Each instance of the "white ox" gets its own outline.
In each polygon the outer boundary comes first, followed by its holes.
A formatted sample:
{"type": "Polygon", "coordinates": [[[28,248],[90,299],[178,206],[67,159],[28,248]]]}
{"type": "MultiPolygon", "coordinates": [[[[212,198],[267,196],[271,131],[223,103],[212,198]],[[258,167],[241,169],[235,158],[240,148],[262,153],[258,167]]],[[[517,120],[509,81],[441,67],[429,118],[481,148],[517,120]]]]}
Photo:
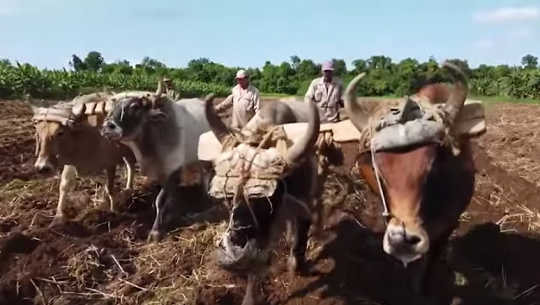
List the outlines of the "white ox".
{"type": "MultiPolygon", "coordinates": [[[[158,241],[163,238],[163,219],[166,209],[171,202],[172,196],[181,179],[181,172],[187,166],[195,165],[199,160],[197,155],[198,139],[201,134],[211,130],[205,115],[205,104],[203,100],[197,99],[183,99],[173,102],[163,93],[163,84],[160,80],[158,90],[154,95],[120,94],[115,95],[114,108],[102,125],[101,134],[108,139],[124,144],[132,150],[139,164],[143,175],[156,182],[162,187],[155,200],[156,214],[154,223],[149,236],[149,240],[158,241]]],[[[200,176],[205,176],[202,172],[200,176]]]]}

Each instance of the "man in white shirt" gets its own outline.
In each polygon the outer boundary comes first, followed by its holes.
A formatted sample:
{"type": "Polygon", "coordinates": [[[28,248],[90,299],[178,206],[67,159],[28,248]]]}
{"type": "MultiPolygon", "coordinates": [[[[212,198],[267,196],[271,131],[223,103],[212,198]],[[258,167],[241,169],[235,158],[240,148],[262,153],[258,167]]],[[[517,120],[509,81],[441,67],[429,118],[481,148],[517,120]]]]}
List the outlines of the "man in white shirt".
{"type": "Polygon", "coordinates": [[[163,81],[165,85],[165,87],[166,95],[167,95],[174,101],[176,101],[180,99],[180,92],[172,82],[173,81],[169,78],[164,78],[163,81]]]}
{"type": "Polygon", "coordinates": [[[231,127],[240,129],[245,126],[250,119],[259,111],[260,107],[259,92],[257,88],[250,84],[249,78],[247,72],[244,70],[239,70],[236,74],[237,85],[232,88],[232,94],[230,95],[222,102],[215,107],[216,111],[219,112],[228,108],[233,107],[232,112],[232,120],[231,127]]]}
{"type": "Polygon", "coordinates": [[[333,76],[333,62],[329,61],[322,65],[322,77],[315,78],[311,83],[305,95],[304,101],[307,102],[314,100],[319,107],[322,115],[321,118],[321,122],[337,122],[340,120],[339,113],[340,108],[344,106],[342,98],[343,92],[343,85],[341,80],[333,76]]]}

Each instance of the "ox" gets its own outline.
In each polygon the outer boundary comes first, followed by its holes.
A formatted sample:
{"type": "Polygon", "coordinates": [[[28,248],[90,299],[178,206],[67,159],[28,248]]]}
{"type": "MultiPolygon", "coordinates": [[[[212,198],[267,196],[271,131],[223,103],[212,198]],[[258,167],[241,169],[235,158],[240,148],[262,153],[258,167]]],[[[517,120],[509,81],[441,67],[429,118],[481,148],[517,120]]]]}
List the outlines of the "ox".
{"type": "MultiPolygon", "coordinates": [[[[116,101],[113,109],[102,125],[101,134],[109,140],[119,142],[129,147],[133,152],[140,166],[143,175],[156,182],[162,187],[155,200],[156,214],[154,223],[148,238],[157,242],[163,238],[163,219],[166,209],[171,201],[170,197],[180,182],[182,169],[198,162],[196,139],[203,133],[210,130],[204,111],[204,101],[197,99],[184,99],[174,102],[170,100],[168,96],[163,95],[163,84],[160,80],[157,92],[151,96],[143,94],[139,95],[133,94],[123,96],[119,94],[114,97],[116,101]]],[[[205,176],[202,172],[201,176],[205,176]]]]}
{"type": "Polygon", "coordinates": [[[353,124],[360,132],[371,135],[371,143],[366,151],[361,153],[358,163],[361,172],[370,187],[381,199],[385,207],[387,225],[383,240],[383,248],[385,252],[403,263],[410,274],[414,291],[422,296],[427,296],[429,291],[427,285],[433,273],[433,266],[444,250],[451,234],[459,225],[459,217],[467,208],[473,195],[475,180],[475,171],[469,138],[455,133],[456,121],[466,100],[468,90],[466,77],[460,69],[446,61],[443,66],[448,70],[455,84],[441,105],[439,100],[430,100],[431,95],[417,95],[418,102],[406,96],[397,109],[384,109],[384,103],[376,100],[366,99],[356,100],[355,93],[359,80],[365,75],[362,74],[353,79],[346,89],[345,96],[345,108],[353,124]],[[434,110],[430,115],[428,109],[434,110]],[[443,120],[432,119],[436,117],[443,120]]]}
{"type": "Polygon", "coordinates": [[[212,106],[212,95],[206,98],[206,115],[213,134],[225,149],[214,160],[216,167],[216,175],[211,182],[210,195],[218,199],[232,199],[232,210],[227,230],[223,234],[216,253],[218,264],[223,268],[248,274],[248,282],[245,296],[242,305],[254,304],[256,297],[256,273],[263,270],[268,263],[268,252],[272,243],[282,232],[285,223],[294,223],[294,241],[290,250],[289,267],[291,272],[308,271],[305,257],[311,220],[312,207],[317,185],[317,160],[314,149],[319,134],[320,122],[318,108],[313,102],[309,104],[309,114],[308,123],[291,124],[303,129],[296,131],[301,134],[296,139],[288,138],[293,144],[284,152],[280,152],[272,144],[265,148],[255,147],[243,141],[230,146],[231,132],[219,118],[212,106]],[[274,171],[276,164],[285,164],[286,170],[268,178],[265,173],[274,171]],[[271,186],[267,188],[256,183],[266,178],[271,186]],[[236,167],[246,159],[249,169],[236,167]]]}
{"type": "Polygon", "coordinates": [[[32,108],[34,114],[36,149],[37,160],[34,165],[37,170],[42,173],[54,170],[59,167],[63,167],[59,190],[59,199],[54,222],[63,218],[66,194],[71,189],[73,180],[77,175],[84,176],[94,175],[104,171],[106,175],[105,193],[104,202],[110,205],[111,212],[117,210],[113,195],[114,182],[117,165],[125,163],[127,171],[127,179],[126,190],[132,190],[133,182],[135,159],[129,148],[122,145],[112,144],[100,135],[99,127],[110,107],[110,102],[106,101],[109,96],[96,93],[87,95],[80,95],[71,102],[59,104],[50,108],[43,107],[43,101],[37,104],[28,94],[26,100],[32,108]]]}
{"type": "MultiPolygon", "coordinates": [[[[290,99],[283,99],[278,101],[268,102],[262,105],[260,109],[244,128],[246,130],[254,130],[259,128],[268,129],[274,126],[293,123],[309,122],[311,107],[307,102],[290,99]]],[[[314,205],[314,236],[319,236],[322,230],[323,225],[322,220],[322,201],[321,196],[324,189],[324,183],[329,171],[328,172],[329,165],[338,166],[343,165],[343,155],[341,151],[335,143],[325,143],[324,134],[317,142],[317,155],[319,164],[318,171],[318,179],[319,187],[317,187],[316,201],[314,205]]],[[[321,127],[321,131],[328,131],[332,129],[333,122],[321,127]]],[[[321,108],[317,107],[320,118],[326,118],[321,108]]],[[[346,114],[341,114],[340,117],[346,117],[346,114]]],[[[321,123],[326,123],[326,121],[321,121],[321,123]]]]}

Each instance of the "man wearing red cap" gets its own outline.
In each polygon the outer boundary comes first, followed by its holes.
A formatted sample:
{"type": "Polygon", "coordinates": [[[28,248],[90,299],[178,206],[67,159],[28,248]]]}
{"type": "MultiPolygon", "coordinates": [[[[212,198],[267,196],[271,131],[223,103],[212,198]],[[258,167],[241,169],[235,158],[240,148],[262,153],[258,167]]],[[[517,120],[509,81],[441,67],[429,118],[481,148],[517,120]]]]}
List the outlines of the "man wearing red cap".
{"type": "Polygon", "coordinates": [[[259,92],[257,88],[250,84],[249,78],[247,72],[244,70],[239,70],[236,74],[237,85],[232,88],[232,94],[230,95],[222,102],[215,107],[216,111],[219,112],[228,108],[233,107],[232,112],[232,120],[231,127],[240,129],[245,126],[250,119],[259,111],[260,104],[259,97],[259,92]]]}
{"type": "Polygon", "coordinates": [[[342,97],[343,91],[343,85],[341,80],[333,76],[333,61],[327,61],[322,66],[322,77],[317,78],[312,81],[305,95],[304,101],[307,102],[314,100],[321,110],[321,122],[336,122],[340,121],[339,114],[340,107],[344,107],[342,97]]]}

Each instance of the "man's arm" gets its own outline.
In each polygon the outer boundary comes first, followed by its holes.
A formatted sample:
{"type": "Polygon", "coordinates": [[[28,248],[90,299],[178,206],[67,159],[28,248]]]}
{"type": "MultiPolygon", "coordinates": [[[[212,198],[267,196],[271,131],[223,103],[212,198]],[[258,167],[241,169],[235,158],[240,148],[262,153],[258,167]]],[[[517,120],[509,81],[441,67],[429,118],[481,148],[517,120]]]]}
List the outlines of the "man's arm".
{"type": "Polygon", "coordinates": [[[218,104],[215,108],[216,111],[220,111],[225,109],[231,107],[233,103],[233,94],[230,94],[224,101],[218,104]]]}
{"type": "Polygon", "coordinates": [[[338,103],[340,107],[344,107],[344,103],[343,98],[344,89],[343,82],[340,80],[338,87],[338,103]]]}
{"type": "Polygon", "coordinates": [[[253,101],[254,105],[253,106],[255,113],[259,112],[260,106],[260,97],[258,89],[255,88],[253,95],[253,101]]]}
{"type": "Polygon", "coordinates": [[[314,98],[315,90],[315,83],[316,79],[311,82],[307,91],[304,98],[304,102],[308,103],[314,98]]]}

